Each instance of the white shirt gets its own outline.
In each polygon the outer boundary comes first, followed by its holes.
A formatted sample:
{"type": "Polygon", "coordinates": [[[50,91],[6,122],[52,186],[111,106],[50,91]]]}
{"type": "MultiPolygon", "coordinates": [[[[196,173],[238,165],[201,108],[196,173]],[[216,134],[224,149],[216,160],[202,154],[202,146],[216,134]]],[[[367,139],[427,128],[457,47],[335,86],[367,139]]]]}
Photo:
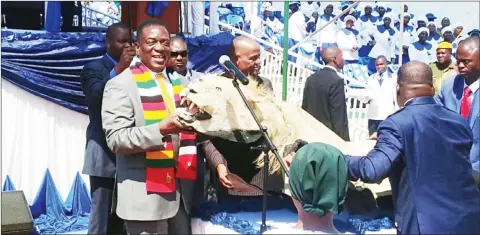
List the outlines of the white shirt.
{"type": "Polygon", "coordinates": [[[289,38],[290,38],[298,42],[302,41],[303,39],[306,35],[307,34],[306,29],[306,22],[304,14],[300,11],[297,11],[290,16],[288,24],[289,28],[288,29],[289,38]]]}
{"type": "Polygon", "coordinates": [[[357,41],[357,36],[351,31],[345,28],[346,29],[339,30],[336,35],[338,47],[342,50],[343,56],[345,60],[358,60],[359,58],[358,54],[358,50],[352,52],[352,48],[356,45],[359,49],[359,45],[357,41]]]}
{"type": "MultiPolygon", "coordinates": [[[[173,87],[166,72],[166,69],[165,69],[160,73],[162,73],[166,80],[165,84],[168,91],[173,101],[174,99],[174,94],[173,87]]],[[[156,77],[157,73],[158,75],[159,73],[152,71],[148,68],[145,66],[150,72],[154,80],[158,87],[160,87],[158,80],[156,77]]],[[[139,58],[137,57],[135,57],[132,61],[130,65],[134,65],[139,62],[141,62],[139,58]]],[[[139,89],[141,89],[140,87],[139,89]]]]}
{"type": "MultiPolygon", "coordinates": [[[[471,93],[468,99],[471,104],[473,101],[475,92],[479,89],[480,83],[480,79],[477,79],[477,80],[468,86],[471,91],[471,93]]],[[[467,86],[467,85],[464,81],[464,90],[467,86]]]]}
{"type": "Polygon", "coordinates": [[[386,70],[381,77],[378,72],[370,76],[367,82],[367,94],[366,101],[370,101],[367,113],[367,119],[374,120],[384,120],[390,115],[395,112],[398,108],[396,100],[396,88],[397,78],[396,74],[388,73],[386,70]],[[383,78],[383,81],[380,86],[380,79],[383,78]]]}

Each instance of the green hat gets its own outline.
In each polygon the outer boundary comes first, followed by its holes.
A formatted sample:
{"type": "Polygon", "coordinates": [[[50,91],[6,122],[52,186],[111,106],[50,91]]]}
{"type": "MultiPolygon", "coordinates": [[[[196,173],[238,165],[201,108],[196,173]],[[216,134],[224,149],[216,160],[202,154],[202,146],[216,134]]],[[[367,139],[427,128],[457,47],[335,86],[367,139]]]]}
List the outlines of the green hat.
{"type": "Polygon", "coordinates": [[[313,213],[320,216],[323,216],[330,212],[337,215],[340,207],[344,202],[348,185],[347,170],[347,165],[343,155],[340,151],[331,145],[320,143],[312,143],[304,146],[297,151],[290,166],[289,187],[290,185],[291,196],[301,202],[304,211],[313,213]]]}

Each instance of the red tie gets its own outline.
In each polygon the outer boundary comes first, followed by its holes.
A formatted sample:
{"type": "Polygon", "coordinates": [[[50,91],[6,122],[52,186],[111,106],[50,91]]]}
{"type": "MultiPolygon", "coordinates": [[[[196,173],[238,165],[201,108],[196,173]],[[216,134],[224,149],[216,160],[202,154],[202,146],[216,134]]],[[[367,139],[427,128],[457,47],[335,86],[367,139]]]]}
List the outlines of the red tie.
{"type": "Polygon", "coordinates": [[[468,119],[469,114],[471,106],[471,102],[469,101],[469,97],[472,92],[469,87],[466,87],[464,91],[463,96],[461,100],[460,114],[466,119],[468,119]]]}

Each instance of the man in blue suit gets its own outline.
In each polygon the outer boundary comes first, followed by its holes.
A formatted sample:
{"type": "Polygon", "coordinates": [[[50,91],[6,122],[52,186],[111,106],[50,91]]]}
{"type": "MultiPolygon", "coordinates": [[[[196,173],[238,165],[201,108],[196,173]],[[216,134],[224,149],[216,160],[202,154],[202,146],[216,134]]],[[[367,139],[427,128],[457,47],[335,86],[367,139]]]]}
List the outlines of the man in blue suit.
{"type": "Polygon", "coordinates": [[[464,116],[473,132],[473,146],[470,155],[470,159],[473,170],[473,175],[477,183],[477,186],[480,190],[480,120],[480,93],[479,89],[480,65],[480,51],[479,47],[480,43],[480,38],[476,37],[469,37],[460,43],[457,49],[456,57],[459,74],[455,77],[446,81],[442,87],[441,91],[436,98],[438,102],[442,104],[447,108],[464,116]]]}
{"type": "Polygon", "coordinates": [[[135,48],[129,45],[130,33],[129,27],[121,23],[115,23],[108,28],[106,34],[106,45],[107,53],[100,59],[85,65],[80,74],[82,89],[85,95],[88,106],[89,123],[87,128],[84,164],[82,173],[88,175],[90,179],[91,209],[89,223],[88,234],[119,234],[123,233],[123,221],[116,214],[111,212],[112,204],[112,199],[115,182],[116,166],[116,156],[110,150],[107,145],[105,135],[102,128],[101,111],[102,102],[104,87],[108,80],[113,78],[127,68],[135,55],[135,48]]]}
{"type": "Polygon", "coordinates": [[[480,195],[471,176],[472,171],[469,159],[473,136],[466,120],[456,113],[436,103],[433,97],[434,93],[431,68],[421,62],[413,61],[401,66],[398,72],[397,93],[397,101],[402,108],[382,122],[378,128],[378,140],[373,150],[363,157],[346,156],[350,180],[356,180],[360,179],[368,183],[378,183],[388,176],[391,186],[395,212],[395,224],[399,234],[480,234],[480,195]]]}

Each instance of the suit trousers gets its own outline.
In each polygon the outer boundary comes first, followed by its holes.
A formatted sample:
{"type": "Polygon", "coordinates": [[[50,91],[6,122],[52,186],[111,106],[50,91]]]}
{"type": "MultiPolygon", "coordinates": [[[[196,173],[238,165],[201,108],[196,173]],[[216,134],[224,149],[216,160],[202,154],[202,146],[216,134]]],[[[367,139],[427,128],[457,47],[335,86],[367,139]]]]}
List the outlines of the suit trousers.
{"type": "Polygon", "coordinates": [[[146,234],[191,234],[191,228],[190,217],[186,211],[182,198],[177,214],[173,217],[165,220],[151,221],[138,221],[126,220],[125,222],[126,230],[129,235],[146,234]]]}
{"type": "Polygon", "coordinates": [[[89,219],[88,234],[125,234],[124,229],[123,230],[124,225],[123,220],[116,215],[117,214],[111,212],[113,192],[114,189],[115,179],[113,178],[90,176],[91,211],[89,219]]]}

